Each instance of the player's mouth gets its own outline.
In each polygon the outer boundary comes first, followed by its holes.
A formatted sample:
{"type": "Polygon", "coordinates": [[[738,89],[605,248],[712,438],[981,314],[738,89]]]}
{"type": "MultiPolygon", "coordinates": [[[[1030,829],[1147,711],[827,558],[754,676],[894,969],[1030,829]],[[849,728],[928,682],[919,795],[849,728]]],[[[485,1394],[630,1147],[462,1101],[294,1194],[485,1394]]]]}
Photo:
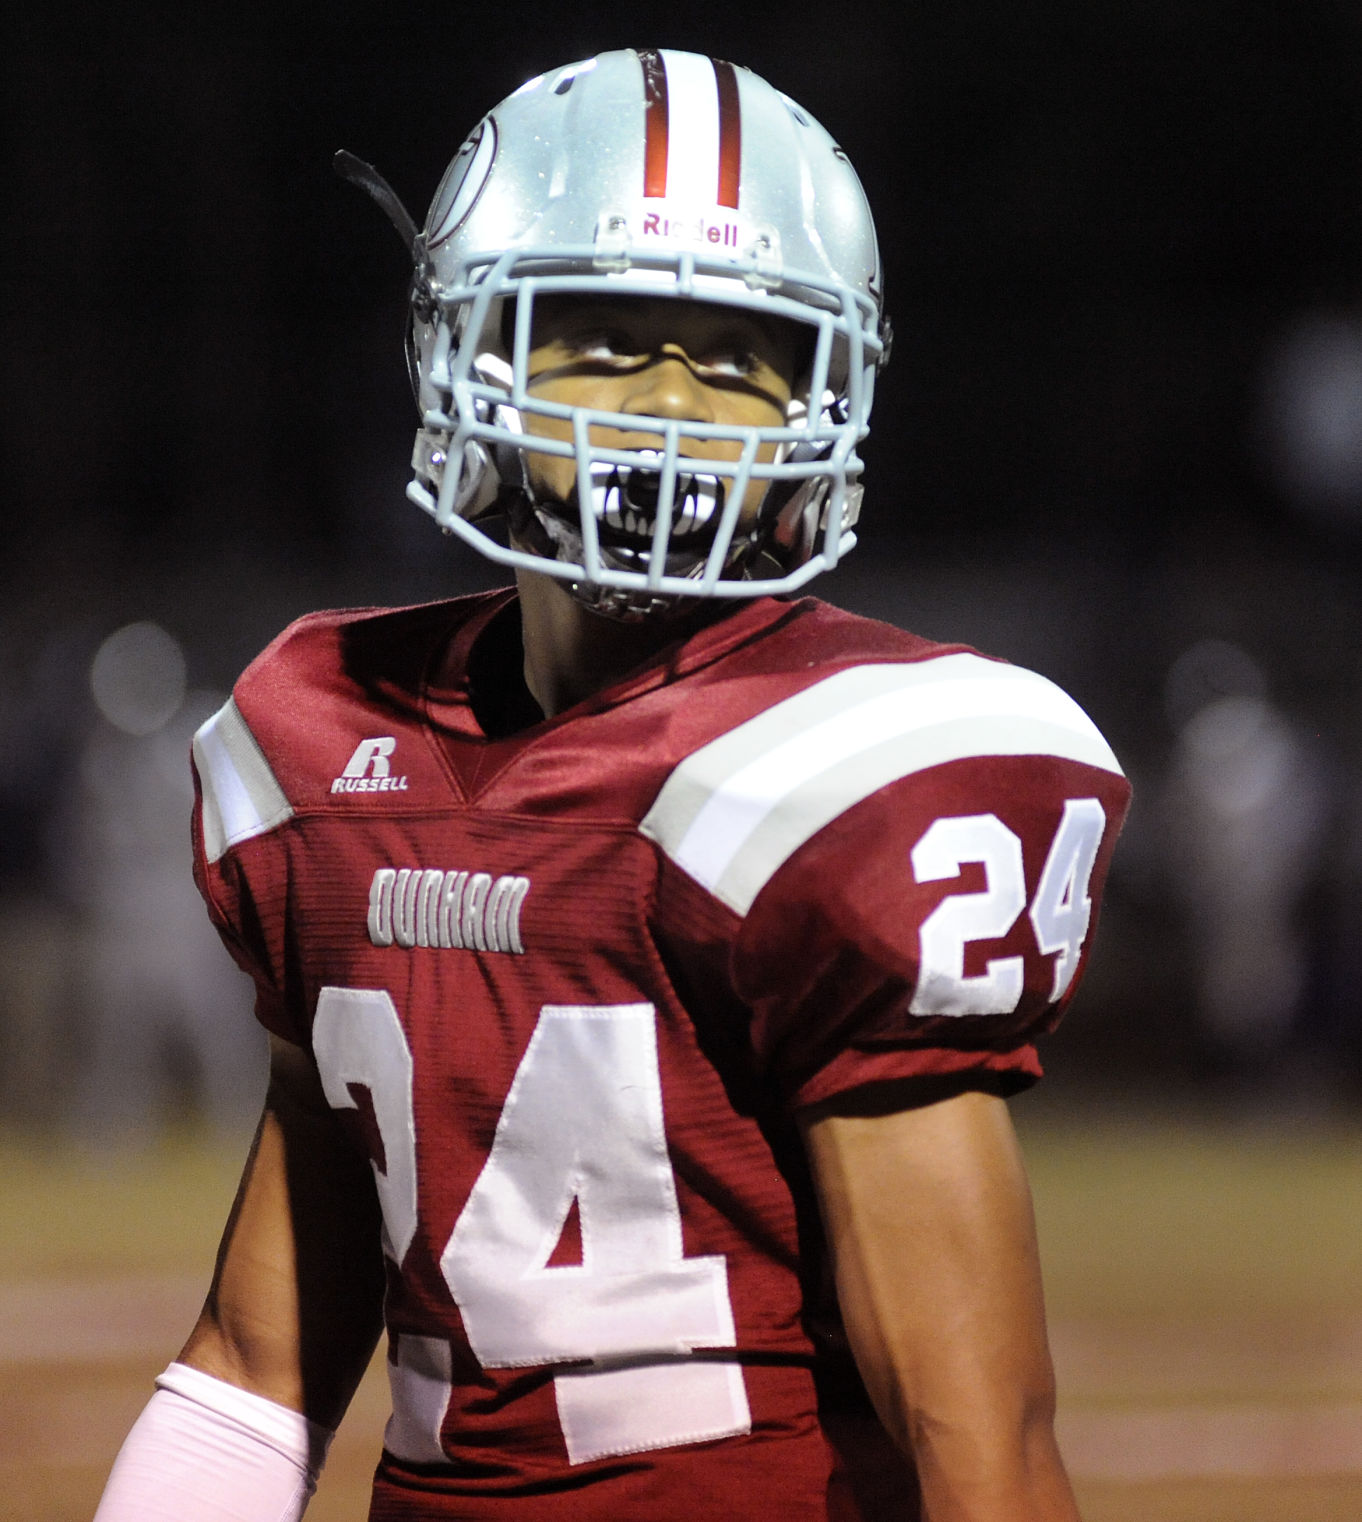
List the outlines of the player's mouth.
{"type": "MultiPolygon", "coordinates": [[[[645,465],[631,467],[597,463],[592,466],[592,503],[602,547],[637,551],[650,545],[657,523],[662,480],[661,470],[645,465]]],[[[710,474],[685,472],[678,469],[670,512],[669,551],[694,551],[709,543],[717,526],[725,495],[725,482],[710,474]]]]}
{"type": "MultiPolygon", "coordinates": [[[[595,460],[590,466],[591,504],[602,563],[611,569],[650,575],[663,486],[662,454],[641,449],[638,464],[619,465],[595,460]]],[[[714,548],[732,480],[709,472],[684,470],[685,457],[677,461],[662,569],[666,576],[692,578],[703,571],[714,548]]],[[[534,517],[548,538],[542,553],[579,562],[584,553],[576,483],[564,501],[545,500],[534,505],[534,517]]],[[[728,557],[730,563],[740,551],[730,546],[728,557]]]]}

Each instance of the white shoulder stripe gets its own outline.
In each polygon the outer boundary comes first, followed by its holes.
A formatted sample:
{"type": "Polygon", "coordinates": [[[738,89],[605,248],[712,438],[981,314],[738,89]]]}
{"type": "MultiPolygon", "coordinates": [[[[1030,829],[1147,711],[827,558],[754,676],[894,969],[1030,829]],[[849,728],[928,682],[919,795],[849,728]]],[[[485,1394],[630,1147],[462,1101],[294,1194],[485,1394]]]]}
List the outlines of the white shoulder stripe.
{"type": "Polygon", "coordinates": [[[1120,764],[1096,727],[1075,701],[1045,677],[964,652],[919,663],[863,666],[847,669],[772,707],[686,758],[670,776],[640,826],[685,871],[741,915],[746,913],[763,886],[790,855],[834,818],[890,782],[955,759],[997,755],[1049,755],[1082,762],[1120,775],[1120,764]]]}
{"type": "Polygon", "coordinates": [[[232,698],[198,730],[193,742],[193,757],[201,782],[204,843],[208,862],[216,862],[236,843],[270,831],[292,817],[294,811],[278,783],[264,755],[232,698]]]}

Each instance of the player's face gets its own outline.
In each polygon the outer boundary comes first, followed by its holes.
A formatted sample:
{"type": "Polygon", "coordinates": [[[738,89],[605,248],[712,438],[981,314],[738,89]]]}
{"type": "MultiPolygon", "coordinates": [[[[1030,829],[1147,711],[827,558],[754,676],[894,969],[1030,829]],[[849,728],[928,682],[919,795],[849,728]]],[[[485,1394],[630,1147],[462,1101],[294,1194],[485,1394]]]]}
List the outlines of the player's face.
{"type": "MultiPolygon", "coordinates": [[[[803,344],[799,325],[734,309],[679,299],[542,297],[537,300],[527,387],[532,395],[561,404],[691,422],[746,426],[779,426],[785,422],[803,344]]],[[[530,478],[539,495],[566,501],[576,481],[574,459],[528,452],[530,478]]],[[[592,443],[620,449],[663,449],[664,440],[656,430],[591,426],[592,443]]],[[[683,433],[679,446],[682,456],[736,460],[742,452],[739,440],[689,439],[683,433]]],[[[540,436],[571,440],[570,421],[525,414],[526,430],[540,436]]],[[[756,515],[768,482],[749,483],[739,524],[746,527],[756,515]]],[[[765,463],[774,458],[774,446],[762,446],[756,458],[765,463]]]]}

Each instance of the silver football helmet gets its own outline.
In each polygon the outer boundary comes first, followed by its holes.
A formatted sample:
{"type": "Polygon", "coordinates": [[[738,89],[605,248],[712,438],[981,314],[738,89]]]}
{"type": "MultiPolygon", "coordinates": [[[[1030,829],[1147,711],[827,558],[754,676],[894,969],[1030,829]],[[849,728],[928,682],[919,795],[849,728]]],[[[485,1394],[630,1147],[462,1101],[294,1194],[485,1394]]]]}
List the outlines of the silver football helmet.
{"type": "Polygon", "coordinates": [[[672,607],[680,599],[789,593],[853,547],[861,494],[858,444],[866,436],[875,376],[890,348],[874,227],[864,192],[843,151],[807,113],[752,72],[690,52],[613,51],[532,79],[494,109],[464,143],[442,179],[422,231],[415,233],[410,358],[421,417],[408,496],[491,560],[554,575],[597,611],[630,618],[672,607]],[[652,429],[641,417],[553,403],[530,394],[527,373],[536,298],[553,294],[661,297],[715,303],[806,325],[808,364],[780,427],[737,426],[658,417],[652,429]],[[525,464],[532,450],[574,458],[576,485],[569,502],[541,500],[525,464]],[[649,432],[654,448],[605,448],[592,433],[601,428],[649,432]],[[568,420],[571,439],[553,439],[525,429],[529,415],[568,420]],[[502,509],[513,516],[510,545],[486,532],[484,520],[502,509]],[[741,519],[751,482],[768,482],[755,524],[741,519]]]}

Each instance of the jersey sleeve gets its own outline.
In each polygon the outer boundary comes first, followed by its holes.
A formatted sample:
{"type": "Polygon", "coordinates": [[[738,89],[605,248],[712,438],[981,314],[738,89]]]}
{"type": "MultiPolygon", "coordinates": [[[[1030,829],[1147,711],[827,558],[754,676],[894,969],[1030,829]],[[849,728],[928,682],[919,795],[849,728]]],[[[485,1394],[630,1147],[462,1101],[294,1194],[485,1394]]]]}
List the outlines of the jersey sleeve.
{"type": "Polygon", "coordinates": [[[195,880],[211,918],[231,956],[255,981],[257,1017],[268,1030],[298,1044],[306,1042],[305,1023],[290,1007],[283,934],[286,919],[287,871],[273,834],[294,812],[234,700],[230,699],[195,735],[192,750],[195,787],[193,830],[195,880]]]}
{"type": "Polygon", "coordinates": [[[1053,1026],[1077,985],[1092,937],[1103,882],[1130,791],[1114,755],[1083,709],[1046,678],[971,653],[956,653],[925,661],[847,668],[782,702],[688,758],[669,781],[645,824],[677,866],[737,918],[727,973],[751,1020],[751,1041],[758,1065],[789,1104],[802,1107],[881,1080],[984,1072],[1019,1086],[1040,1073],[1033,1041],[1053,1026]]]}

